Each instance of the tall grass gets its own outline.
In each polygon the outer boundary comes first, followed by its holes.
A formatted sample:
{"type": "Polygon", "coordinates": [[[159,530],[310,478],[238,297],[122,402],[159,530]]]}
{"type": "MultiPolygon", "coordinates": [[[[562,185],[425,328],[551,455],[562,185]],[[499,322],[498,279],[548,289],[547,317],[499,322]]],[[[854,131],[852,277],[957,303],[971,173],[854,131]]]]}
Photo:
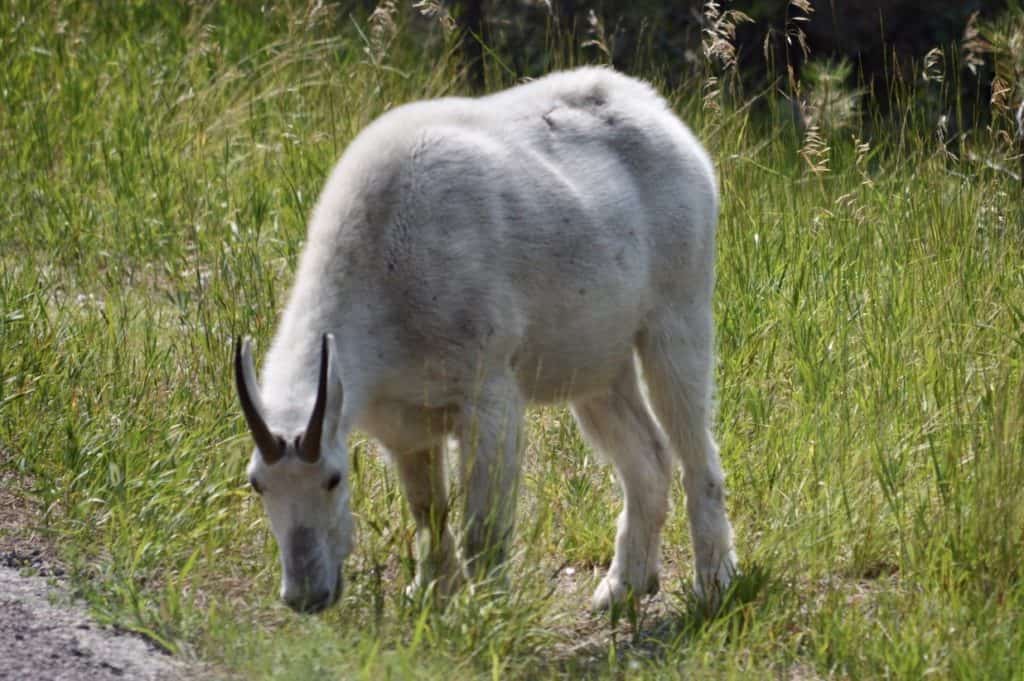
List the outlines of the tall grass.
{"type": "MultiPolygon", "coordinates": [[[[611,555],[618,489],[560,408],[534,412],[510,585],[484,584],[462,593],[442,613],[407,600],[402,590],[412,577],[413,526],[393,476],[366,440],[353,441],[353,487],[361,534],[340,604],[322,617],[297,617],[275,602],[276,549],[242,477],[249,442],[228,380],[232,338],[248,332],[265,348],[302,244],[306,216],[331,165],[355,134],[378,114],[407,100],[463,92],[450,34],[410,30],[402,10],[354,19],[318,4],[259,10],[234,4],[126,4],[97,13],[91,4],[6,2],[0,10],[0,445],[4,466],[33,479],[32,505],[97,613],[175,650],[257,678],[632,677],[1018,677],[1024,661],[1024,591],[1019,564],[1024,544],[1024,217],[1011,150],[995,130],[976,129],[949,142],[922,101],[946,101],[945,80],[908,83],[894,115],[828,128],[809,161],[806,135],[783,113],[791,105],[770,92],[749,103],[737,88],[714,93],[700,87],[665,93],[718,160],[723,198],[718,267],[718,424],[744,576],[724,611],[711,619],[686,597],[691,558],[680,484],[666,537],[663,593],[617,623],[585,613],[584,604],[611,555]],[[775,118],[753,114],[767,102],[775,118]]],[[[512,83],[508,70],[491,61],[491,84],[512,83]]]]}

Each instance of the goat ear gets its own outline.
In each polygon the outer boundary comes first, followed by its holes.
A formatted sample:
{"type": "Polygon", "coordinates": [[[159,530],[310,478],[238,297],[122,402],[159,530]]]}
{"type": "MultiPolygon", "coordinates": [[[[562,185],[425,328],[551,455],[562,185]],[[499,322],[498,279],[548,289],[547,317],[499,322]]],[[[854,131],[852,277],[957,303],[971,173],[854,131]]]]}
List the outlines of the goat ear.
{"type": "Polygon", "coordinates": [[[322,337],[318,385],[316,399],[309,423],[301,440],[301,445],[298,449],[298,454],[301,459],[310,463],[316,462],[320,457],[324,432],[332,436],[336,430],[343,397],[342,385],[338,379],[335,366],[337,354],[333,335],[324,333],[322,337]]]}
{"type": "Polygon", "coordinates": [[[262,415],[263,409],[253,363],[250,338],[247,337],[236,342],[235,357],[235,384],[242,410],[256,445],[267,464],[276,463],[285,453],[278,439],[272,435],[262,415]]]}

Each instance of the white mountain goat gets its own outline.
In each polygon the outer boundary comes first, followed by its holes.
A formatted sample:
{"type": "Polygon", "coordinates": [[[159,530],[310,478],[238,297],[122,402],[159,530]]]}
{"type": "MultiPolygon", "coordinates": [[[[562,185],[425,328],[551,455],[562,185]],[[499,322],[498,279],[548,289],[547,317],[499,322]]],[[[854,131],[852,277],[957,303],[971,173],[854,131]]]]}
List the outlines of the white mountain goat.
{"type": "Polygon", "coordinates": [[[353,546],[346,438],[355,428],[377,439],[393,460],[417,526],[417,584],[451,592],[464,574],[446,521],[449,505],[443,458],[447,437],[457,438],[464,500],[463,555],[473,575],[501,562],[511,537],[521,453],[521,424],[526,404],[568,401],[586,439],[615,465],[625,496],[611,568],[592,598],[595,609],[657,591],[661,529],[666,519],[674,457],[681,461],[696,563],[696,591],[708,597],[728,585],[736,564],[717,448],[709,431],[713,356],[712,298],[717,194],[713,165],[699,143],[650,86],[610,70],[585,68],[549,76],[481,99],[448,98],[405,105],[382,116],[356,137],[335,167],[314,210],[293,289],[257,386],[249,340],[236,347],[236,380],[240,401],[256,445],[247,473],[262,497],[283,564],[281,596],[292,608],[313,613],[333,603],[341,592],[341,565],[353,546]]]}

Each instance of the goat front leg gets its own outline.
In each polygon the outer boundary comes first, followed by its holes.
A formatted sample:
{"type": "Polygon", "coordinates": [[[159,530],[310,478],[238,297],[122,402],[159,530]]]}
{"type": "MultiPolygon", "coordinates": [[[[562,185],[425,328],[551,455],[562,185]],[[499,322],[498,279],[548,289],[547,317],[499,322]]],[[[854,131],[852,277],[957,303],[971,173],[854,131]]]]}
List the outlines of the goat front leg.
{"type": "Polygon", "coordinates": [[[459,423],[460,468],[465,504],[464,553],[470,576],[485,577],[490,570],[504,562],[513,528],[520,463],[521,432],[525,401],[513,377],[504,376],[483,382],[472,403],[463,408],[459,423]]]}
{"type": "Polygon", "coordinates": [[[391,458],[395,462],[412,515],[416,524],[416,575],[412,591],[421,591],[434,584],[439,596],[445,598],[456,590],[462,583],[463,577],[455,549],[454,540],[447,524],[448,502],[445,478],[443,443],[430,448],[400,455],[392,454],[391,458]]]}

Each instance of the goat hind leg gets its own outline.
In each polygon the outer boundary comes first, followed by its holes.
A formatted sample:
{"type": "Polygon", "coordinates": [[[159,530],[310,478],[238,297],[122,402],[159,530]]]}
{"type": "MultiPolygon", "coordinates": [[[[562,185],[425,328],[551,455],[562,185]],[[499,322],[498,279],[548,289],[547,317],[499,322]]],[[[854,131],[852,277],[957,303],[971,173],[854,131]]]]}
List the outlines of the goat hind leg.
{"type": "Polygon", "coordinates": [[[698,597],[714,602],[737,572],[732,530],[725,509],[724,477],[717,447],[709,430],[712,384],[712,320],[709,306],[697,306],[682,314],[666,319],[648,328],[639,338],[638,349],[651,406],[672,447],[682,462],[687,503],[696,567],[694,586],[698,597]]]}
{"type": "Polygon", "coordinates": [[[603,456],[614,464],[624,495],[624,507],[619,517],[614,559],[607,574],[595,592],[592,601],[592,608],[598,610],[657,591],[661,531],[668,512],[668,496],[673,465],[657,425],[653,420],[640,393],[635,367],[631,361],[608,393],[573,402],[572,410],[585,437],[603,456]]]}

